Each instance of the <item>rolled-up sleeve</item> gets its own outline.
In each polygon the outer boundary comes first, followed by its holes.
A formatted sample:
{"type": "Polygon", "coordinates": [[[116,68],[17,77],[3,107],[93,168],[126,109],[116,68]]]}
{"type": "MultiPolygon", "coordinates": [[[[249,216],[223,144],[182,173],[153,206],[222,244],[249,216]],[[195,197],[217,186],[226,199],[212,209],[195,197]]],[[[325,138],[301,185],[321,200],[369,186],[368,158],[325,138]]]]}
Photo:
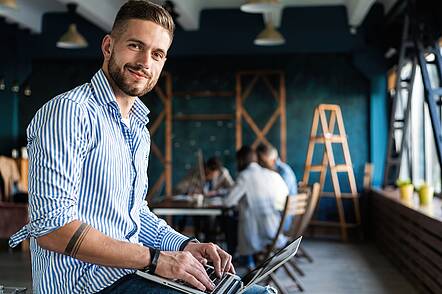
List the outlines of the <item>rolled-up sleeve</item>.
{"type": "Polygon", "coordinates": [[[237,205],[241,199],[245,194],[246,190],[246,182],[244,178],[244,174],[240,173],[235,184],[223,202],[225,207],[232,207],[237,205]]]}
{"type": "Polygon", "coordinates": [[[159,218],[153,213],[149,209],[145,200],[140,212],[141,225],[139,237],[141,243],[146,246],[157,249],[168,251],[178,251],[182,243],[189,238],[177,232],[173,229],[163,220],[159,218]]]}
{"type": "Polygon", "coordinates": [[[29,202],[30,222],[27,228],[30,236],[37,237],[44,235],[63,226],[77,218],[77,200],[82,166],[89,141],[88,136],[89,130],[84,112],[78,103],[65,98],[59,98],[49,101],[37,114],[27,129],[28,141],[29,165],[29,202]]]}

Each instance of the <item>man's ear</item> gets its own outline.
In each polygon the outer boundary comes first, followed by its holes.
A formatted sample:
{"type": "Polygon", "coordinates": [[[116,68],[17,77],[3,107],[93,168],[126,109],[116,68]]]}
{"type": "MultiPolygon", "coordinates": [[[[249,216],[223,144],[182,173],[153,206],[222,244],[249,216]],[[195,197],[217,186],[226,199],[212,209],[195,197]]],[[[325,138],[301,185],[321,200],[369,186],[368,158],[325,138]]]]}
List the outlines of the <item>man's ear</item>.
{"type": "Polygon", "coordinates": [[[103,55],[105,60],[109,60],[110,58],[113,46],[113,41],[112,37],[108,34],[103,38],[101,47],[103,55]]]}

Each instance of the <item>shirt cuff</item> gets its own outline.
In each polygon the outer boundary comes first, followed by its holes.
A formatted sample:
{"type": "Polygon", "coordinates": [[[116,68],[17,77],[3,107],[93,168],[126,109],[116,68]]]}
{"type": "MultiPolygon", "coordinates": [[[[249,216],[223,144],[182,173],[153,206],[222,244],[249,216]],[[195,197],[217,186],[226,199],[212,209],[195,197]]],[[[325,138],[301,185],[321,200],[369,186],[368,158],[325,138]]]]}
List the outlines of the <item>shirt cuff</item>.
{"type": "Polygon", "coordinates": [[[189,239],[190,238],[177,232],[173,230],[168,230],[164,235],[161,241],[160,248],[161,250],[166,251],[179,251],[182,243],[189,239]]]}

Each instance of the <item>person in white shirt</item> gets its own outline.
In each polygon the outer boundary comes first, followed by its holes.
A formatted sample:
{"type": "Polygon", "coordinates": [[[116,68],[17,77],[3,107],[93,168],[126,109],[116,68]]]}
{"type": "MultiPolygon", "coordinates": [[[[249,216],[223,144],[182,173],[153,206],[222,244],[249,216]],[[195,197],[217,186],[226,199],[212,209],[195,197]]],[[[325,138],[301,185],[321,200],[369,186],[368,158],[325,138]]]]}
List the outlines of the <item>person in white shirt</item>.
{"type": "MultiPolygon", "coordinates": [[[[224,205],[227,207],[237,206],[239,212],[237,253],[242,256],[249,256],[248,261],[249,268],[253,266],[250,256],[264,250],[266,246],[270,244],[276,233],[281,217],[280,212],[278,211],[280,203],[284,203],[288,193],[288,188],[281,176],[277,172],[261,167],[257,162],[256,152],[250,146],[243,146],[237,153],[237,166],[239,173],[235,184],[230,192],[224,200],[224,205]]],[[[278,241],[277,246],[282,246],[288,240],[282,235],[278,241]]]]}

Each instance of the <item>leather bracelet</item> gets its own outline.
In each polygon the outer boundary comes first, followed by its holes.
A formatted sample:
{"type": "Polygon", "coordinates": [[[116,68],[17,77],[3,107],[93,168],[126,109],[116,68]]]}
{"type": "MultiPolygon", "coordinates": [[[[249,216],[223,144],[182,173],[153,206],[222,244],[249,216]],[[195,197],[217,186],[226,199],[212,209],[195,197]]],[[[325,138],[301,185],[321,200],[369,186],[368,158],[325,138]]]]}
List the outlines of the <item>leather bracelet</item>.
{"type": "Polygon", "coordinates": [[[183,242],[180,246],[179,251],[183,251],[185,247],[186,247],[189,242],[200,243],[195,237],[191,237],[189,238],[183,242]]]}
{"type": "Polygon", "coordinates": [[[147,272],[151,274],[154,274],[156,269],[160,253],[160,250],[151,248],[149,248],[150,254],[150,264],[144,268],[143,267],[143,271],[147,272]]]}

